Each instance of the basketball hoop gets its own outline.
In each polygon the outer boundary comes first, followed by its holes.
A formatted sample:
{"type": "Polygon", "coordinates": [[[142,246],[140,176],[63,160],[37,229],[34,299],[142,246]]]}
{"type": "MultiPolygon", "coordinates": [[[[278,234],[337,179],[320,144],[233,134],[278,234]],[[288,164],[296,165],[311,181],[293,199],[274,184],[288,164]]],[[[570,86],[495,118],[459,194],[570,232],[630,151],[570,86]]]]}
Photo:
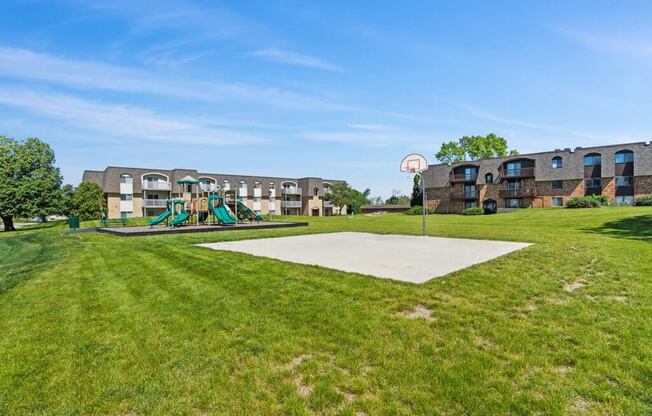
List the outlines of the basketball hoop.
{"type": "Polygon", "coordinates": [[[400,171],[407,173],[419,173],[423,171],[427,170],[428,166],[426,160],[422,155],[414,153],[406,156],[402,161],[400,167],[400,171]]]}
{"type": "Polygon", "coordinates": [[[421,173],[429,168],[426,159],[422,155],[415,153],[407,155],[401,162],[400,167],[401,172],[418,175],[422,196],[422,235],[426,237],[426,213],[427,205],[425,179],[421,173]]]}

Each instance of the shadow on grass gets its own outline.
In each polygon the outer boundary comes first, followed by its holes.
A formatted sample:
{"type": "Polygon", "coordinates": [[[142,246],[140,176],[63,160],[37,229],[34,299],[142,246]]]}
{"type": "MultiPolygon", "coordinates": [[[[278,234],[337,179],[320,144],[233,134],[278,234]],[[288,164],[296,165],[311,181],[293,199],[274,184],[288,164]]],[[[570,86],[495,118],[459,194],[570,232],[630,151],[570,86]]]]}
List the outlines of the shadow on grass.
{"type": "Polygon", "coordinates": [[[625,218],[605,223],[602,226],[588,229],[586,231],[602,234],[613,237],[637,240],[641,241],[652,242],[652,215],[640,215],[638,216],[625,218]]]}

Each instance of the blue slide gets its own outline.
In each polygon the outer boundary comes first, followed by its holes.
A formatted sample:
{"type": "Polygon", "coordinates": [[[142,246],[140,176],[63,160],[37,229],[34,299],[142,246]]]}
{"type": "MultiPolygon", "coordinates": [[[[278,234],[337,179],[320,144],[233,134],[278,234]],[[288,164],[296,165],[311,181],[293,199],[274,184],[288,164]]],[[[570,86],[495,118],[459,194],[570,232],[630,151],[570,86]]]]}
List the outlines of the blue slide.
{"type": "Polygon", "coordinates": [[[231,216],[223,204],[216,207],[211,207],[212,212],[215,216],[221,225],[231,225],[236,224],[236,220],[233,218],[231,216]]]}
{"type": "Polygon", "coordinates": [[[171,220],[170,225],[175,226],[182,224],[183,222],[187,220],[189,216],[188,212],[185,212],[185,211],[180,214],[172,221],[171,220]]]}
{"type": "Polygon", "coordinates": [[[171,216],[171,211],[167,210],[157,217],[149,221],[148,224],[149,226],[153,226],[162,222],[171,216]]]}

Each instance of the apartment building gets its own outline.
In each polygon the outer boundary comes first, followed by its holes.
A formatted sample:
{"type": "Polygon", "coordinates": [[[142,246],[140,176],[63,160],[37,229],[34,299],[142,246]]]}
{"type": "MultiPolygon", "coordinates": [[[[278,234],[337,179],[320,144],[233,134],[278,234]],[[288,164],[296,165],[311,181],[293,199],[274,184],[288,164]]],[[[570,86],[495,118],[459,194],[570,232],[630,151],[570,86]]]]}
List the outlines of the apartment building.
{"type": "MultiPolygon", "coordinates": [[[[166,208],[165,200],[172,197],[180,197],[185,190],[182,185],[177,184],[177,180],[188,175],[200,180],[200,187],[203,192],[214,192],[220,190],[226,192],[228,197],[237,197],[251,209],[258,214],[327,216],[340,214],[339,209],[323,199],[333,184],[345,182],[341,180],[330,180],[312,177],[300,178],[288,178],[204,173],[188,169],[174,169],[170,170],[120,167],[109,166],[102,171],[88,170],[84,171],[82,181],[87,182],[94,182],[100,185],[106,197],[109,218],[153,216],[161,214],[166,208]]],[[[346,207],[343,207],[341,214],[346,214],[346,207]]]]}
{"type": "Polygon", "coordinates": [[[557,149],[553,151],[454,163],[430,165],[424,173],[429,208],[438,213],[461,213],[465,208],[482,207],[487,213],[522,208],[563,207],[571,197],[590,195],[606,195],[612,204],[632,204],[637,197],[652,193],[652,143],[640,142],[573,149],[557,149]]]}

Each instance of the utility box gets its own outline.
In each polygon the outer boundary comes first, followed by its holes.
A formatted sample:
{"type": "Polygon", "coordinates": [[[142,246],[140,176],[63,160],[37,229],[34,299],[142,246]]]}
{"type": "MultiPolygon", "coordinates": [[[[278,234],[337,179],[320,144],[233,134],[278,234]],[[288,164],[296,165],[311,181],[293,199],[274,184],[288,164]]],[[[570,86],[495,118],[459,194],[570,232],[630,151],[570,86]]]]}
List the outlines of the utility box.
{"type": "Polygon", "coordinates": [[[68,222],[69,228],[73,229],[78,229],[80,226],[80,219],[78,216],[68,217],[68,222]]]}

